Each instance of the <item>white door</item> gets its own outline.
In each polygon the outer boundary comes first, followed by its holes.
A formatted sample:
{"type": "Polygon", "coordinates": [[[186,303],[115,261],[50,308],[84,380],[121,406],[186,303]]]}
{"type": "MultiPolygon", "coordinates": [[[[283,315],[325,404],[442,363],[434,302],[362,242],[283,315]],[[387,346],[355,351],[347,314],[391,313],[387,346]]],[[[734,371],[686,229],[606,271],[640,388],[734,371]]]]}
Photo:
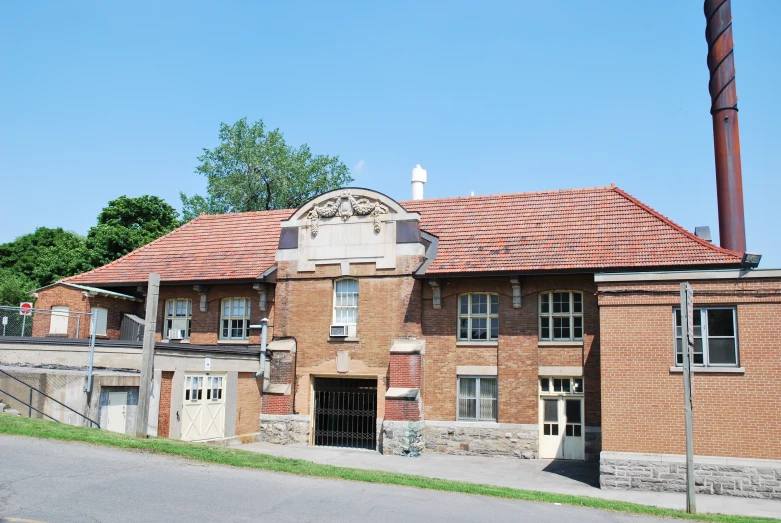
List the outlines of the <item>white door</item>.
{"type": "Polygon", "coordinates": [[[583,393],[583,378],[540,378],[540,436],[539,454],[541,459],[561,459],[584,460],[584,435],[583,416],[584,412],[583,393]]]}
{"type": "Polygon", "coordinates": [[[108,392],[108,404],[106,408],[106,430],[122,433],[126,433],[126,413],[128,392],[108,392]]]}
{"type": "Polygon", "coordinates": [[[200,373],[202,374],[188,374],[185,378],[182,433],[182,440],[195,441],[222,438],[224,434],[225,406],[225,399],[223,391],[225,383],[225,377],[220,375],[215,376],[210,374],[200,373]]]}

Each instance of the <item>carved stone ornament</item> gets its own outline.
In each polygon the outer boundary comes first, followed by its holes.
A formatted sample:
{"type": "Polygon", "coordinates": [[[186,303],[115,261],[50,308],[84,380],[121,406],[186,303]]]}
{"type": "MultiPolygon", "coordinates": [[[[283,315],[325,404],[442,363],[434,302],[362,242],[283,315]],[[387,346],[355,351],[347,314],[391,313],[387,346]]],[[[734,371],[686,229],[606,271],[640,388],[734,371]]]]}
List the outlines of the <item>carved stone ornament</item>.
{"type": "Polygon", "coordinates": [[[315,205],[306,216],[310,220],[311,232],[313,237],[318,236],[320,220],[323,218],[330,218],[339,215],[343,221],[347,221],[351,216],[372,216],[375,234],[380,232],[380,215],[389,213],[388,208],[378,201],[365,198],[356,199],[348,190],[344,190],[341,196],[333,198],[319,205],[315,205]]]}

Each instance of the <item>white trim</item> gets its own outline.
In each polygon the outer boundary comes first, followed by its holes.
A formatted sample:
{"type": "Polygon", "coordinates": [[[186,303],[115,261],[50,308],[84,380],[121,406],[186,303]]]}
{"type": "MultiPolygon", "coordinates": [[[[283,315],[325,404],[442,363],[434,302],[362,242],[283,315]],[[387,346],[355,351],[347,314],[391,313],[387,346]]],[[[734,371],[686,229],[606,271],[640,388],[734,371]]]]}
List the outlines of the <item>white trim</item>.
{"type": "Polygon", "coordinates": [[[538,347],[583,347],[584,343],[581,339],[578,341],[538,341],[538,347]]]}
{"type": "Polygon", "coordinates": [[[497,377],[497,366],[457,366],[457,375],[462,377],[473,376],[482,376],[497,377]]]}
{"type": "MultiPolygon", "coordinates": [[[[692,371],[696,373],[726,374],[745,374],[745,368],[741,367],[699,366],[693,366],[692,371]]],[[[676,366],[671,366],[669,370],[672,373],[682,373],[684,368],[676,366]]]]}
{"type": "Polygon", "coordinates": [[[422,339],[395,339],[390,349],[390,354],[424,354],[426,342],[422,339]]]}
{"type": "Polygon", "coordinates": [[[703,280],[734,279],[749,278],[753,279],[770,278],[781,278],[781,269],[727,269],[725,270],[673,271],[665,272],[639,272],[617,273],[595,273],[594,278],[595,283],[612,282],[662,281],[703,280]]]}
{"type": "Polygon", "coordinates": [[[262,392],[265,394],[273,394],[286,395],[290,395],[291,389],[291,384],[270,384],[265,391],[262,392]]]}
{"type": "Polygon", "coordinates": [[[479,347],[483,348],[498,347],[498,340],[494,341],[456,341],[456,347],[479,347]]]}
{"type": "MultiPolygon", "coordinates": [[[[703,456],[695,455],[694,459],[697,464],[706,465],[736,466],[766,468],[776,468],[781,469],[781,460],[775,460],[746,458],[711,456],[703,456]]],[[[685,463],[686,455],[668,454],[658,454],[602,451],[600,455],[600,460],[641,461],[677,463],[685,463]]]]}

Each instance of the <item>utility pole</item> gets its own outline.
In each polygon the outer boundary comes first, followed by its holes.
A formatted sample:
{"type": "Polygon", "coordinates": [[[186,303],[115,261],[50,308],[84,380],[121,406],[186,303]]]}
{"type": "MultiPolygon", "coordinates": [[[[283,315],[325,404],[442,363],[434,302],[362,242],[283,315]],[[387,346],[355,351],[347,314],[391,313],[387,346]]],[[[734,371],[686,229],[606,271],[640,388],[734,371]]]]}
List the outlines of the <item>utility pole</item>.
{"type": "Polygon", "coordinates": [[[692,404],[692,359],[694,343],[694,331],[693,318],[694,314],[693,303],[693,290],[689,282],[680,283],[682,343],[683,365],[684,400],[686,443],[686,509],[688,513],[696,513],[694,465],[693,460],[693,439],[692,404]]]}
{"type": "Polygon", "coordinates": [[[136,438],[147,438],[150,396],[152,388],[154,353],[160,277],[159,273],[149,273],[145,316],[141,373],[139,388],[138,411],[136,422],[136,438]]]}

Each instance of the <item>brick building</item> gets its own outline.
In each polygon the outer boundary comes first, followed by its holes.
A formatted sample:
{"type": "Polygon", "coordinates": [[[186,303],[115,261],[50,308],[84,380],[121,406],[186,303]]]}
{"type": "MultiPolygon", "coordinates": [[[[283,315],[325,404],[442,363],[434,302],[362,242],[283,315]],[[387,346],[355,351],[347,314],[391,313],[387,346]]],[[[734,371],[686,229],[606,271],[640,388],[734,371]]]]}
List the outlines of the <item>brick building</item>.
{"type": "Polygon", "coordinates": [[[614,186],[600,188],[398,202],[376,191],[354,188],[319,195],[299,209],[199,217],[175,231],[110,264],[39,290],[37,306],[87,311],[97,303],[82,297],[89,287],[107,311],[106,337],[114,336],[123,315],[145,316],[142,299],[149,272],[159,272],[162,280],[157,321],[158,347],[195,351],[226,347],[258,355],[261,319],[269,318],[265,373],[257,381],[253,372],[189,371],[163,374],[158,433],[180,438],[188,422],[172,423],[189,402],[204,401],[206,382],[222,376],[225,393],[249,402],[233,423],[236,434],[256,433],[268,442],[372,448],[385,454],[417,455],[422,452],[525,458],[599,460],[602,452],[602,482],[608,488],[679,488],[678,457],[684,452],[681,377],[675,333],[678,282],[693,282],[700,332],[696,377],[695,452],[713,467],[700,486],[704,491],[769,496],[759,476],[781,475],[781,445],[769,388],[781,369],[776,335],[781,319],[781,272],[748,270],[743,254],[723,249],[687,231],[614,186]],[[739,485],[711,471],[739,466],[747,478],[739,485]]]}

